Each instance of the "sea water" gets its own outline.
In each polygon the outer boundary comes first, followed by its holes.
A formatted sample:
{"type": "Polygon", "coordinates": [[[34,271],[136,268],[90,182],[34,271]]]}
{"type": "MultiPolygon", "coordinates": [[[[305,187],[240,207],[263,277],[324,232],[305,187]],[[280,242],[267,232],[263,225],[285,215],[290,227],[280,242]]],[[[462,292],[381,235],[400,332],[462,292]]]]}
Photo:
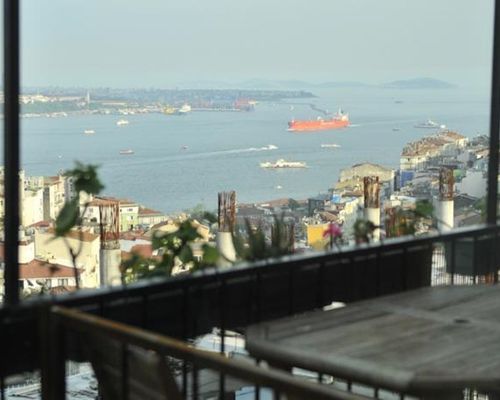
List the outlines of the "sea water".
{"type": "Polygon", "coordinates": [[[440,90],[401,90],[374,88],[343,88],[332,90],[314,90],[316,98],[290,100],[278,103],[259,103],[253,112],[193,112],[184,116],[171,116],[159,114],[128,115],[129,125],[117,126],[116,122],[123,117],[115,115],[73,115],[55,118],[22,118],[22,165],[28,175],[53,175],[62,170],[72,168],[75,160],[100,165],[99,173],[106,187],[104,194],[130,199],[152,208],[171,213],[191,208],[199,204],[213,211],[217,204],[217,191],[236,190],[239,203],[260,202],[278,198],[304,199],[326,191],[336,183],[340,170],[356,163],[371,162],[394,168],[398,167],[401,150],[405,144],[436,131],[414,128],[416,124],[431,119],[469,137],[488,133],[489,119],[489,90],[444,89],[440,90]],[[321,115],[310,107],[310,103],[319,108],[334,111],[339,107],[349,113],[352,126],[345,129],[300,134],[286,131],[289,119],[315,119],[321,115]],[[262,169],[258,164],[267,161],[281,159],[306,162],[308,169],[262,169]],[[322,148],[320,144],[339,144],[339,148],[322,148]],[[133,155],[121,155],[119,150],[132,149],[133,155]],[[85,135],[84,130],[94,130],[95,134],[85,135]]]}

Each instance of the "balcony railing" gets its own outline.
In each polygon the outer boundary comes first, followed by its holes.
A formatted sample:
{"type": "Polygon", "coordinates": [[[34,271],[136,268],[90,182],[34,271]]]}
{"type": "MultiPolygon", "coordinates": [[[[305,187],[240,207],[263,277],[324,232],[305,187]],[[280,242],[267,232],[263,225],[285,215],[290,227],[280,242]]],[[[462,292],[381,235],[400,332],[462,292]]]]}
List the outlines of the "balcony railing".
{"type": "Polygon", "coordinates": [[[322,253],[312,256],[294,256],[276,261],[236,267],[222,270],[212,269],[202,271],[189,276],[160,280],[143,281],[126,287],[112,287],[95,291],[82,291],[72,294],[27,301],[16,308],[0,309],[0,375],[2,379],[10,375],[40,369],[43,352],[51,333],[44,324],[43,317],[50,306],[59,305],[153,332],[188,341],[217,329],[219,336],[219,352],[226,353],[226,330],[243,333],[248,325],[323,307],[335,302],[351,302],[431,285],[454,284],[472,284],[480,282],[496,282],[498,278],[499,261],[500,226],[482,226],[453,231],[444,235],[429,235],[406,240],[400,239],[348,249],[340,252],[322,253]]]}

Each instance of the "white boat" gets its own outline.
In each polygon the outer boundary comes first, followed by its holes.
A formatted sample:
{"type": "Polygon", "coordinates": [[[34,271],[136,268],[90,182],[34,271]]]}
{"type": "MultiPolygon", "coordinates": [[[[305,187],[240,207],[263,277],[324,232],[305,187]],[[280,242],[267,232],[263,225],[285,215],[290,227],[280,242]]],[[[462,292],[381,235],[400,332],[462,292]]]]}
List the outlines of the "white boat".
{"type": "Polygon", "coordinates": [[[337,148],[341,147],[340,145],[336,144],[321,144],[321,147],[324,148],[337,148]]]}
{"type": "Polygon", "coordinates": [[[429,119],[425,122],[419,123],[415,125],[415,128],[435,129],[445,129],[446,127],[446,125],[442,125],[433,121],[429,119]]]}
{"type": "Polygon", "coordinates": [[[119,153],[121,155],[130,155],[134,154],[134,151],[131,149],[122,149],[124,150],[120,150],[119,153]]]}
{"type": "Polygon", "coordinates": [[[88,130],[84,130],[84,134],[90,135],[91,134],[95,134],[95,130],[91,129],[86,129],[88,130]]]}
{"type": "Polygon", "coordinates": [[[305,162],[293,162],[287,161],[283,159],[279,159],[275,162],[264,162],[260,163],[260,167],[265,168],[306,168],[307,166],[305,162]]]}
{"type": "Polygon", "coordinates": [[[184,115],[190,112],[191,112],[192,109],[190,105],[188,104],[184,104],[177,112],[177,114],[182,115],[184,115]]]}
{"type": "Polygon", "coordinates": [[[121,119],[117,121],[116,124],[118,126],[128,125],[129,123],[129,121],[124,119],[121,119]]]}

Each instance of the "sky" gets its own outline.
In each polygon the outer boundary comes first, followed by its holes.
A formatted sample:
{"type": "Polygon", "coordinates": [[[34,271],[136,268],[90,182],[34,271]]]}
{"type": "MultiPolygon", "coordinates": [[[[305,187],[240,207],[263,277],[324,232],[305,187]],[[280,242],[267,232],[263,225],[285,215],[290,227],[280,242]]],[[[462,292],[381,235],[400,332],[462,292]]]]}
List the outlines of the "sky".
{"type": "Polygon", "coordinates": [[[254,79],[324,81],[357,81],[375,83],[419,77],[431,77],[469,86],[487,86],[490,81],[491,67],[493,0],[329,0],[250,0],[23,0],[22,5],[22,86],[137,87],[171,87],[197,81],[220,81],[235,82],[254,79]]]}

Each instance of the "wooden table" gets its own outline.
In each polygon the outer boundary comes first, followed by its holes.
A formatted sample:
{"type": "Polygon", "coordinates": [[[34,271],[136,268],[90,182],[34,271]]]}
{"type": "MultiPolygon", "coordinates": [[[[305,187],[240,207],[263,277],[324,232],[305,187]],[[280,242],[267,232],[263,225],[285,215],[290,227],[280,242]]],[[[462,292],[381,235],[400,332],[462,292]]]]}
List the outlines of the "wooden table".
{"type": "Polygon", "coordinates": [[[461,398],[460,391],[465,388],[474,388],[496,399],[500,390],[500,287],[476,285],[426,288],[351,304],[345,307],[328,311],[318,311],[248,327],[245,346],[252,355],[282,368],[299,367],[379,388],[431,398],[461,398]]]}

